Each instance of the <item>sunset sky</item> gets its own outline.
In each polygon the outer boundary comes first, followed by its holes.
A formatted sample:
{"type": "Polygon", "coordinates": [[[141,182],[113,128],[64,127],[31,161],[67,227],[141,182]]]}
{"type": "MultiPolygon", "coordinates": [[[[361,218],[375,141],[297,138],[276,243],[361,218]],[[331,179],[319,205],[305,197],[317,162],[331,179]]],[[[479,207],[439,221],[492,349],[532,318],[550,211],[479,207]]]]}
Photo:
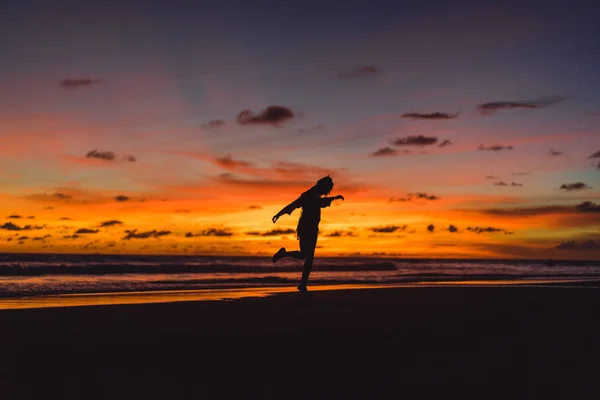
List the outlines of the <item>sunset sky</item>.
{"type": "Polygon", "coordinates": [[[342,194],[346,198],[323,210],[317,255],[381,254],[414,257],[467,257],[599,259],[600,248],[600,10],[595,1],[542,2],[390,1],[349,2],[240,0],[83,2],[9,1],[0,2],[0,252],[34,252],[270,255],[281,247],[298,247],[295,231],[300,209],[273,224],[271,217],[328,173],[336,182],[332,195],[342,194]]]}

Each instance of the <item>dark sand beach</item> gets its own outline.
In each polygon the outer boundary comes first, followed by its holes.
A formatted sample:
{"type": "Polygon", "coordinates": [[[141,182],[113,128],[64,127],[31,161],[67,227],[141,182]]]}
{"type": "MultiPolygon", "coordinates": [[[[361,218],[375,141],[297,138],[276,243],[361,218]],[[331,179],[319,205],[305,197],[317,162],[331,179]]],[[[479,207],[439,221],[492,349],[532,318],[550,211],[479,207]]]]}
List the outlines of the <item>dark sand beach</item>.
{"type": "Polygon", "coordinates": [[[0,311],[0,387],[2,399],[45,398],[111,399],[154,398],[408,398],[598,398],[600,363],[600,293],[596,287],[556,287],[464,287],[406,288],[324,291],[308,294],[286,293],[264,298],[252,298],[230,301],[198,302],[13,310],[0,311]]]}

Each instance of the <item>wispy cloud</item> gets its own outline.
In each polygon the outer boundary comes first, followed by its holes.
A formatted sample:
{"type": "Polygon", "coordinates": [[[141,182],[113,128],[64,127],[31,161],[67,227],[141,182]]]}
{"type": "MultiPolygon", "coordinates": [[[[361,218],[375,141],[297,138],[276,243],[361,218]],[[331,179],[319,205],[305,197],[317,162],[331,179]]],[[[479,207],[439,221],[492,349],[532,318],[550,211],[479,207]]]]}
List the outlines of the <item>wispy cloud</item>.
{"type": "Polygon", "coordinates": [[[75,234],[95,234],[99,232],[99,230],[98,229],[94,230],[94,229],[81,228],[76,231],[75,234]]]}
{"type": "Polygon", "coordinates": [[[553,248],[561,250],[574,251],[600,251],[600,243],[593,240],[583,241],[579,242],[571,240],[573,241],[563,242],[553,248]]]}
{"type": "Polygon", "coordinates": [[[106,220],[108,221],[104,221],[99,224],[99,227],[107,227],[123,225],[123,222],[119,220],[106,220]]]}
{"type": "Polygon", "coordinates": [[[477,234],[486,233],[497,233],[501,232],[510,234],[513,232],[509,232],[505,229],[488,226],[489,227],[481,227],[477,226],[475,227],[467,227],[467,230],[473,232],[477,234]]]}
{"type": "Polygon", "coordinates": [[[386,148],[381,148],[378,150],[372,153],[371,154],[372,157],[384,157],[397,156],[399,152],[395,149],[388,147],[384,147],[386,148]]]}
{"type": "Polygon", "coordinates": [[[509,145],[496,145],[484,146],[482,143],[477,149],[481,151],[492,151],[496,152],[506,150],[513,150],[514,148],[513,146],[509,145]]]}
{"type": "Polygon", "coordinates": [[[213,228],[210,228],[203,230],[198,233],[195,233],[189,232],[184,235],[188,238],[197,237],[215,236],[220,237],[228,237],[233,236],[233,232],[230,231],[232,230],[227,229],[213,228]]]}
{"type": "Polygon", "coordinates": [[[443,148],[444,147],[450,146],[454,143],[449,140],[446,139],[442,141],[438,146],[443,148]]]}
{"type": "Polygon", "coordinates": [[[570,183],[562,184],[559,188],[560,190],[569,191],[577,191],[582,190],[591,189],[592,187],[582,182],[576,182],[574,183],[570,183]]]}
{"type": "Polygon", "coordinates": [[[245,125],[253,124],[266,125],[278,125],[295,117],[295,115],[290,108],[282,106],[272,105],[255,115],[251,110],[243,110],[238,114],[237,119],[238,124],[245,125]]]}
{"type": "Polygon", "coordinates": [[[405,225],[389,225],[385,226],[375,227],[370,228],[371,231],[377,233],[391,233],[395,232],[399,230],[402,231],[406,229],[408,227],[405,225]]]}
{"type": "Polygon", "coordinates": [[[211,120],[205,124],[204,123],[203,127],[208,128],[214,129],[222,127],[227,124],[226,123],[224,120],[218,119],[214,119],[216,120],[211,120]]]}
{"type": "Polygon", "coordinates": [[[353,70],[346,72],[342,72],[337,74],[338,77],[344,79],[352,79],[365,78],[377,76],[381,75],[383,72],[379,67],[375,66],[361,66],[353,69],[353,70]]]}
{"type": "Polygon", "coordinates": [[[444,120],[457,118],[458,114],[452,114],[440,112],[426,113],[416,113],[408,113],[402,114],[402,118],[408,119],[419,120],[444,120]]]}
{"type": "Polygon", "coordinates": [[[86,158],[94,158],[109,161],[114,161],[116,157],[115,153],[111,151],[99,151],[96,149],[90,151],[86,154],[86,158]]]}
{"type": "Polygon", "coordinates": [[[522,108],[529,109],[534,109],[543,108],[563,101],[563,98],[559,96],[547,96],[545,97],[541,97],[536,100],[530,101],[500,101],[484,103],[477,106],[479,112],[483,115],[489,115],[495,113],[496,111],[522,108]]]}
{"type": "Polygon", "coordinates": [[[105,81],[101,79],[87,78],[66,78],[59,81],[59,85],[66,89],[76,89],[81,87],[85,87],[102,83],[105,81]]]}
{"type": "Polygon", "coordinates": [[[274,229],[262,232],[254,231],[252,231],[246,232],[246,235],[255,236],[278,236],[282,235],[295,234],[296,230],[289,228],[287,229],[274,229]]]}
{"type": "Polygon", "coordinates": [[[432,200],[437,200],[441,199],[437,196],[433,195],[423,192],[417,192],[413,193],[409,193],[404,197],[391,197],[388,202],[406,202],[411,201],[415,199],[432,200]]]}
{"type": "Polygon", "coordinates": [[[19,226],[11,222],[6,222],[5,224],[1,225],[0,224],[0,229],[2,229],[12,231],[33,230],[37,230],[45,228],[45,224],[44,226],[32,225],[19,226]]]}
{"type": "Polygon", "coordinates": [[[403,138],[399,138],[393,141],[393,144],[397,146],[424,146],[433,145],[438,142],[438,137],[428,137],[421,135],[411,135],[403,138]]]}
{"type": "Polygon", "coordinates": [[[123,240],[138,239],[157,238],[171,234],[171,231],[162,230],[160,231],[154,230],[150,231],[140,232],[136,229],[137,230],[125,230],[126,235],[121,239],[123,240]]]}
{"type": "Polygon", "coordinates": [[[548,156],[553,157],[559,156],[565,154],[562,152],[557,150],[551,149],[550,149],[547,154],[548,156]]]}

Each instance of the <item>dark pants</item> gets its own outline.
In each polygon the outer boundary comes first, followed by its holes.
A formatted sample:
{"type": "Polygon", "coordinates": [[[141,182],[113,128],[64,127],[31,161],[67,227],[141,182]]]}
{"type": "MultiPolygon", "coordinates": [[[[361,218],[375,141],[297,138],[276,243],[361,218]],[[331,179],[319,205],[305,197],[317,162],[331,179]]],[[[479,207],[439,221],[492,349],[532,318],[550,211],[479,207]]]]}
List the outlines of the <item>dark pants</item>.
{"type": "Polygon", "coordinates": [[[300,251],[288,251],[285,256],[304,260],[302,279],[302,283],[306,284],[308,280],[312,267],[318,235],[318,229],[311,229],[311,230],[298,231],[298,236],[300,243],[300,251]]]}

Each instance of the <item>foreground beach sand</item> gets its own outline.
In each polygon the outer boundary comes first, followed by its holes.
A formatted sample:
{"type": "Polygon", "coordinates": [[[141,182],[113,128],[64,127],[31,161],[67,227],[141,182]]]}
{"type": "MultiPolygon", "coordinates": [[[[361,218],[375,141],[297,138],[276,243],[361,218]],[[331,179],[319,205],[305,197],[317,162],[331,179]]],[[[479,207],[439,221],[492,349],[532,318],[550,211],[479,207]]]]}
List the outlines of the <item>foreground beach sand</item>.
{"type": "Polygon", "coordinates": [[[600,367],[600,294],[595,287],[568,288],[558,287],[445,287],[348,290],[315,292],[307,295],[286,293],[269,297],[224,301],[14,310],[0,311],[0,388],[3,399],[42,398],[117,399],[146,398],[440,398],[597,398],[600,367]]]}

